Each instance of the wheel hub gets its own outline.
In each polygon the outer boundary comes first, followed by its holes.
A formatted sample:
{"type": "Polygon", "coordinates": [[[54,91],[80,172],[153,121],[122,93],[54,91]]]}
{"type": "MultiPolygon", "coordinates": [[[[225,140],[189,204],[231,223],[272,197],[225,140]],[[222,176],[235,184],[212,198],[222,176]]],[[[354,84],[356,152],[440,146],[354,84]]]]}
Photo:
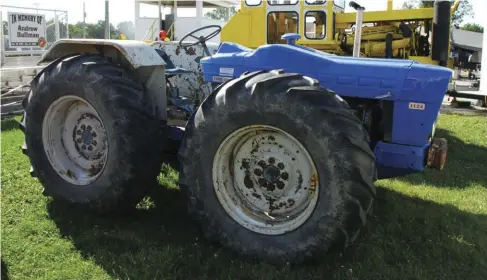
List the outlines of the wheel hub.
{"type": "Polygon", "coordinates": [[[317,201],[317,171],[311,158],[302,145],[292,136],[279,129],[267,126],[249,126],[236,131],[229,136],[221,144],[213,165],[213,176],[215,188],[219,201],[232,218],[248,229],[265,234],[280,234],[295,229],[305,222],[312,213],[317,201]]]}
{"type": "Polygon", "coordinates": [[[89,103],[77,96],[63,96],[51,104],[47,111],[43,121],[43,143],[46,154],[54,170],[64,179],[72,184],[81,185],[86,185],[96,180],[101,173],[106,163],[108,151],[107,136],[104,126],[97,112],[89,103]]]}

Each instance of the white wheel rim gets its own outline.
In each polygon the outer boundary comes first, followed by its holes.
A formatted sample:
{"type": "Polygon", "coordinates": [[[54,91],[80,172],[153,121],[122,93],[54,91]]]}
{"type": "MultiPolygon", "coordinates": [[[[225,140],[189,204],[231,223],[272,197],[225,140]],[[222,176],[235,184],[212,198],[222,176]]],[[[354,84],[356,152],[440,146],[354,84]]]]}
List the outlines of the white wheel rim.
{"type": "Polygon", "coordinates": [[[317,204],[319,187],[317,171],[310,155],[300,142],[288,133],[274,127],[261,125],[245,126],[233,132],[222,142],[214,158],[212,173],[214,189],[219,201],[227,213],[238,223],[248,229],[261,234],[274,235],[282,234],[294,230],[307,221],[317,204]]]}
{"type": "Polygon", "coordinates": [[[76,96],[63,96],[52,103],[49,107],[43,120],[42,135],[44,150],[51,165],[56,172],[65,180],[76,185],[87,185],[95,181],[102,172],[105,166],[108,152],[107,133],[103,124],[96,110],[84,100],[76,96]]]}

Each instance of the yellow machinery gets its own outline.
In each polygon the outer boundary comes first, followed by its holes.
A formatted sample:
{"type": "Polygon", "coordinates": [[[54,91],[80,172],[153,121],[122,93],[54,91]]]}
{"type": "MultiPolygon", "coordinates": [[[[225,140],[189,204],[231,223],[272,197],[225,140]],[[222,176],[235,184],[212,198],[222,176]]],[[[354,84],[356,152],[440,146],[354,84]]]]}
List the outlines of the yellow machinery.
{"type": "MultiPolygon", "coordinates": [[[[345,13],[346,0],[337,0],[242,0],[240,9],[223,28],[221,35],[221,41],[235,42],[251,48],[256,48],[264,44],[285,43],[280,37],[286,33],[297,33],[301,35],[301,39],[296,42],[298,44],[340,55],[352,55],[353,50],[356,13],[345,13]]],[[[363,25],[361,39],[360,56],[391,58],[408,58],[422,63],[448,66],[452,68],[453,62],[449,55],[442,64],[438,58],[432,59],[431,41],[433,36],[436,4],[434,8],[424,8],[404,10],[393,10],[392,5],[392,0],[388,0],[386,11],[364,11],[363,16],[363,25]]],[[[451,15],[457,8],[460,1],[456,1],[452,6],[448,3],[447,15],[438,15],[440,20],[448,17],[448,30],[443,30],[444,39],[442,44],[443,52],[448,54],[450,48],[449,44],[450,32],[449,28],[451,15]]]]}

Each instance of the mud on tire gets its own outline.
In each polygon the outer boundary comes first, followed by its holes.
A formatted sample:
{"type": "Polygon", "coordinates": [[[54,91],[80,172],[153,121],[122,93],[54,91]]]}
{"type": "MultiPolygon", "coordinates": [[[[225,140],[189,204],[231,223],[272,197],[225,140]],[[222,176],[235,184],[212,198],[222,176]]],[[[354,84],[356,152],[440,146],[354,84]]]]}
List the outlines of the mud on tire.
{"type": "MultiPolygon", "coordinates": [[[[261,260],[272,263],[299,263],[325,255],[330,246],[338,244],[346,246],[352,243],[365,223],[367,214],[371,211],[375,195],[375,185],[376,175],[375,158],[369,146],[369,137],[360,121],[350,110],[347,103],[334,93],[320,88],[317,81],[297,74],[287,74],[280,71],[247,73],[221,86],[206,99],[188,123],[179,155],[181,163],[180,184],[183,191],[188,197],[189,210],[198,221],[206,237],[225,246],[244,257],[261,260]],[[222,206],[215,190],[213,163],[220,145],[231,134],[244,126],[263,125],[277,128],[291,135],[303,145],[311,157],[317,171],[319,192],[316,206],[306,221],[296,229],[277,234],[268,234],[254,231],[241,225],[222,206]]],[[[236,165],[240,166],[241,162],[233,162],[228,165],[229,170],[236,165]]],[[[256,188],[261,184],[252,178],[253,184],[256,188]]],[[[305,179],[304,184],[310,183],[305,179]]]]}
{"type": "MultiPolygon", "coordinates": [[[[100,212],[117,212],[126,210],[134,206],[143,198],[150,185],[154,183],[160,170],[160,158],[156,156],[159,150],[161,137],[158,121],[150,115],[147,100],[144,96],[144,89],[127,71],[112,64],[99,55],[75,55],[54,62],[48,66],[32,81],[31,90],[23,103],[25,111],[21,125],[25,134],[24,153],[29,157],[34,175],[38,178],[44,188],[44,194],[59,200],[90,208],[100,212]],[[107,147],[103,168],[97,168],[98,176],[78,185],[80,179],[68,180],[62,175],[73,171],[53,167],[52,158],[58,157],[50,153],[51,162],[47,154],[43,135],[48,124],[43,121],[50,108],[68,95],[96,112],[96,120],[103,125],[106,138],[98,140],[98,148],[103,140],[107,147]]],[[[64,138],[60,141],[65,150],[70,140],[77,148],[77,156],[81,156],[81,149],[86,137],[90,137],[92,146],[96,144],[93,140],[96,135],[87,130],[85,124],[83,134],[87,131],[95,136],[80,135],[79,120],[75,120],[76,128],[64,126],[61,120],[58,128],[51,123],[50,130],[65,130],[73,135],[73,139],[64,138]]],[[[63,162],[59,166],[68,166],[63,162]]],[[[85,145],[83,151],[87,150],[85,145]]]]}

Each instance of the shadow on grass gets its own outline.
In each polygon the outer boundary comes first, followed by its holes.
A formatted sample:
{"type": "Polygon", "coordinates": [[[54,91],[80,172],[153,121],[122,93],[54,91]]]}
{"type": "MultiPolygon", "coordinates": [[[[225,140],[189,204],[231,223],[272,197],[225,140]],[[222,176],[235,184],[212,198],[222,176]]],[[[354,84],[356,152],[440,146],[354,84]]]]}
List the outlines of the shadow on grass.
{"type": "Polygon", "coordinates": [[[444,169],[440,171],[428,169],[421,173],[414,174],[404,177],[396,178],[399,180],[409,182],[415,184],[427,184],[437,187],[464,188],[474,184],[478,184],[487,187],[487,148],[478,145],[467,143],[451,134],[448,130],[438,128],[435,137],[447,138],[448,142],[448,148],[447,161],[444,169]]]}
{"type": "Polygon", "coordinates": [[[355,245],[344,252],[330,257],[316,265],[276,267],[264,264],[243,262],[232,254],[215,245],[210,244],[201,235],[194,221],[188,217],[185,201],[178,190],[159,186],[151,195],[154,204],[146,209],[138,209],[129,216],[105,218],[83,212],[73,211],[65,206],[51,202],[48,208],[50,215],[64,236],[70,239],[83,256],[93,260],[114,278],[129,279],[332,279],[487,279],[487,216],[465,213],[452,206],[438,204],[407,196],[381,188],[378,189],[378,199],[370,222],[355,245]]]}
{"type": "Polygon", "coordinates": [[[14,130],[19,129],[19,122],[14,119],[15,118],[9,118],[11,119],[7,119],[1,120],[1,130],[2,132],[14,130]]]}

